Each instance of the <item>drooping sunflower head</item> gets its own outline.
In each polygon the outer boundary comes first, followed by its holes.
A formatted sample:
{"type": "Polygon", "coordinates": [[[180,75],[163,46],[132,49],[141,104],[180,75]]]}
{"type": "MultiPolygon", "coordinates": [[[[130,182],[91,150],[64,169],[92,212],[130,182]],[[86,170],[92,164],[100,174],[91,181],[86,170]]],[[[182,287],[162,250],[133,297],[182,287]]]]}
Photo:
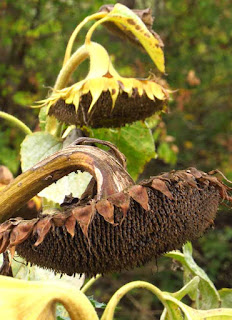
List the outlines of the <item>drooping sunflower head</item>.
{"type": "Polygon", "coordinates": [[[81,126],[86,125],[94,128],[101,127],[118,127],[123,126],[127,123],[131,123],[138,120],[143,120],[156,112],[164,109],[168,99],[168,91],[153,79],[144,79],[126,78],[119,75],[113,67],[110,61],[108,54],[103,47],[96,43],[91,43],[89,50],[92,62],[90,71],[87,77],[83,80],[67,88],[54,92],[45,102],[48,108],[48,114],[53,115],[62,122],[81,126]],[[104,59],[102,62],[102,68],[94,69],[96,64],[99,63],[99,59],[104,59]]]}
{"type": "Polygon", "coordinates": [[[185,242],[197,239],[213,224],[219,203],[223,200],[231,202],[230,189],[215,177],[193,168],[185,170],[173,171],[154,176],[136,185],[127,172],[125,166],[125,158],[112,144],[95,139],[79,138],[77,146],[72,145],[45,159],[23,174],[15,179],[15,183],[9,187],[7,192],[1,192],[1,198],[6,200],[0,204],[1,216],[5,209],[5,216],[12,213],[18,204],[16,196],[11,202],[11,207],[5,205],[17,184],[16,193],[23,195],[25,201],[35,193],[49,183],[45,178],[48,175],[56,180],[73,170],[80,169],[92,172],[93,178],[80,200],[70,197],[64,201],[61,208],[49,214],[45,212],[37,217],[29,220],[17,218],[7,220],[0,224],[0,253],[10,249],[14,254],[14,250],[28,261],[34,264],[60,272],[69,274],[84,273],[91,275],[102,273],[116,272],[142,265],[168,251],[180,248],[185,242]],[[111,149],[110,154],[105,151],[94,146],[81,145],[87,143],[102,143],[111,149]],[[20,186],[19,181],[25,181],[20,186]],[[26,183],[29,188],[23,188],[26,183]]]}
{"type": "Polygon", "coordinates": [[[162,43],[147,28],[137,15],[122,5],[116,5],[114,9],[92,26],[86,36],[85,44],[77,50],[75,54],[66,62],[60,74],[67,73],[71,73],[69,67],[75,59],[79,60],[77,64],[88,57],[90,61],[90,70],[86,78],[67,88],[55,87],[50,97],[42,102],[42,106],[47,106],[47,113],[51,116],[55,116],[59,121],[71,124],[82,126],[86,125],[94,128],[103,127],[119,127],[138,120],[143,120],[155,113],[164,110],[169,96],[168,91],[164,88],[155,80],[151,78],[141,79],[120,76],[113,66],[108,53],[100,44],[91,41],[91,36],[97,25],[109,22],[126,34],[132,34],[148,53],[160,71],[164,72],[164,60],[162,48],[162,43]]]}

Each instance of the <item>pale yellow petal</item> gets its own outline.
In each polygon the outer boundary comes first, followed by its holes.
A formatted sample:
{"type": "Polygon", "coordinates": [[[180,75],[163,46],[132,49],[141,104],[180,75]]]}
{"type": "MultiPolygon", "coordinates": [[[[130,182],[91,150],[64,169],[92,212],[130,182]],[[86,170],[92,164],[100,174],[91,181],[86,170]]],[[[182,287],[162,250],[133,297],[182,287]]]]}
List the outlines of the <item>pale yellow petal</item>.
{"type": "Polygon", "coordinates": [[[79,106],[80,98],[80,94],[81,93],[77,92],[76,93],[73,100],[73,105],[74,103],[76,113],[77,113],[79,106]]]}
{"type": "Polygon", "coordinates": [[[109,83],[109,90],[111,95],[112,101],[112,110],[114,109],[115,105],[119,92],[119,87],[118,83],[115,79],[111,78],[113,79],[108,79],[110,80],[109,83]]]}
{"type": "Polygon", "coordinates": [[[72,104],[74,99],[75,93],[73,90],[67,97],[65,100],[65,103],[68,104],[72,104]]]}
{"type": "Polygon", "coordinates": [[[135,85],[138,91],[138,95],[141,96],[142,96],[144,92],[143,83],[141,81],[137,80],[136,79],[135,85]]]}
{"type": "Polygon", "coordinates": [[[119,77],[121,78],[117,81],[119,82],[121,86],[121,90],[119,90],[125,92],[130,96],[131,96],[133,92],[133,81],[130,81],[134,79],[130,78],[127,78],[119,77]]]}
{"type": "Polygon", "coordinates": [[[101,78],[98,78],[94,79],[89,79],[88,82],[89,90],[92,96],[92,101],[90,106],[88,110],[88,113],[90,113],[93,107],[99,98],[103,91],[105,84],[105,79],[101,78]]]}
{"type": "Polygon", "coordinates": [[[112,11],[107,15],[108,20],[113,21],[120,29],[124,30],[128,30],[134,34],[134,35],[139,41],[143,46],[153,61],[161,72],[165,72],[164,60],[164,56],[162,48],[160,46],[159,40],[155,38],[152,34],[147,28],[146,26],[136,14],[125,6],[121,4],[117,3],[114,7],[112,11]]]}
{"type": "Polygon", "coordinates": [[[165,100],[165,95],[161,86],[158,84],[154,82],[152,82],[151,87],[152,87],[152,91],[155,97],[159,99],[160,100],[165,100]]]}
{"type": "Polygon", "coordinates": [[[154,96],[152,90],[151,82],[150,81],[146,81],[145,85],[144,83],[144,88],[147,96],[150,100],[154,100],[154,96]]]}

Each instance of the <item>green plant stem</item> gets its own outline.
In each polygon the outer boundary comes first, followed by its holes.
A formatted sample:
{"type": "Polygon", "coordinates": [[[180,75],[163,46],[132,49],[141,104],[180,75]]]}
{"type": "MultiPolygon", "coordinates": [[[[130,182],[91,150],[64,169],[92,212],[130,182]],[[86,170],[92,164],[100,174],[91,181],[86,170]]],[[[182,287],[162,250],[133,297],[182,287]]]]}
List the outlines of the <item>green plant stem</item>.
{"type": "Polygon", "coordinates": [[[87,33],[85,41],[86,44],[90,44],[92,35],[95,30],[97,27],[98,26],[103,23],[107,21],[107,19],[108,21],[107,16],[103,16],[103,18],[99,20],[95,23],[94,24],[89,30],[87,33]]]}
{"type": "Polygon", "coordinates": [[[155,294],[162,303],[167,309],[169,314],[169,307],[163,294],[162,291],[153,285],[147,282],[141,281],[136,281],[128,283],[127,284],[123,286],[118,290],[116,291],[109,301],[103,314],[101,320],[113,320],[115,309],[118,304],[125,294],[129,292],[131,290],[137,288],[143,288],[148,290],[155,294]]]}
{"type": "Polygon", "coordinates": [[[83,287],[81,290],[82,293],[86,293],[87,290],[102,276],[99,274],[97,275],[96,276],[96,277],[91,278],[83,287]]]}
{"type": "Polygon", "coordinates": [[[73,44],[79,32],[84,25],[88,22],[92,20],[100,19],[107,15],[107,13],[105,12],[99,12],[85,18],[75,29],[72,34],[69,40],[68,44],[66,48],[65,57],[64,56],[63,66],[66,64],[69,59],[71,55],[72,47],[73,49],[73,44]]]}
{"type": "MultiPolygon", "coordinates": [[[[75,70],[78,66],[80,64],[88,57],[88,51],[87,51],[85,46],[82,46],[75,52],[63,67],[60,72],[57,78],[56,82],[54,86],[54,90],[60,90],[64,88],[66,86],[71,75],[75,70]]],[[[59,123],[54,116],[47,116],[46,126],[45,130],[51,134],[55,136],[58,136],[60,132],[60,127],[59,123]]]]}
{"type": "Polygon", "coordinates": [[[75,70],[78,66],[80,64],[85,60],[88,56],[89,55],[85,45],[84,45],[75,51],[75,52],[67,62],[62,68],[57,78],[56,82],[54,86],[54,90],[60,90],[64,88],[66,86],[71,75],[75,70]]]}
{"type": "Polygon", "coordinates": [[[31,134],[32,132],[29,127],[26,126],[23,122],[12,115],[9,114],[2,111],[0,111],[0,117],[6,120],[7,120],[18,127],[19,128],[27,135],[27,134],[31,134]]]}

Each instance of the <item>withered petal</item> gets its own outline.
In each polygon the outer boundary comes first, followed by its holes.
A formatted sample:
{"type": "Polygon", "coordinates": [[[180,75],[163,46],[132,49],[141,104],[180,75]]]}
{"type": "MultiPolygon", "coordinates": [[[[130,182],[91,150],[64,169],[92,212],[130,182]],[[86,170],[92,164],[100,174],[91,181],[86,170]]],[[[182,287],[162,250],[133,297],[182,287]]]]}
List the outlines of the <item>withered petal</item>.
{"type": "Polygon", "coordinates": [[[147,192],[146,187],[144,187],[140,185],[135,185],[130,188],[129,188],[128,192],[131,197],[137,202],[147,211],[149,210],[149,200],[147,192]]]}
{"type": "Polygon", "coordinates": [[[68,217],[65,223],[65,228],[66,226],[67,231],[71,236],[73,238],[75,234],[75,232],[76,218],[72,215],[69,217],[68,217]]]}
{"type": "Polygon", "coordinates": [[[109,196],[108,199],[111,203],[117,207],[118,207],[122,210],[123,216],[122,222],[124,220],[129,209],[130,205],[130,196],[122,191],[120,192],[109,196]]]}
{"type": "Polygon", "coordinates": [[[109,201],[105,199],[102,199],[96,203],[96,208],[99,214],[103,216],[104,219],[108,222],[112,224],[114,224],[114,208],[113,204],[109,201]]]}
{"type": "Polygon", "coordinates": [[[177,171],[176,176],[180,178],[182,182],[186,183],[191,186],[193,187],[197,187],[197,183],[194,176],[190,173],[189,173],[182,171],[183,172],[178,172],[177,171]]]}
{"type": "Polygon", "coordinates": [[[22,219],[20,218],[13,218],[15,219],[10,219],[0,224],[0,233],[4,232],[8,230],[12,230],[15,226],[19,224],[22,219]]]}
{"type": "Polygon", "coordinates": [[[8,230],[10,230],[14,227],[11,222],[12,221],[8,220],[6,221],[1,224],[0,225],[0,233],[2,233],[8,230]]]}
{"type": "Polygon", "coordinates": [[[8,230],[0,234],[0,253],[6,252],[5,251],[7,248],[9,244],[10,232],[10,230],[8,230]]]}
{"type": "Polygon", "coordinates": [[[14,228],[11,232],[10,235],[10,247],[15,246],[21,243],[29,237],[33,229],[35,224],[38,220],[39,219],[32,219],[34,220],[29,220],[23,221],[16,226],[14,228]]]}
{"type": "Polygon", "coordinates": [[[62,213],[56,213],[58,214],[54,214],[52,217],[52,220],[55,226],[60,227],[58,226],[63,226],[67,218],[67,215],[65,215],[62,213]]]}
{"type": "Polygon", "coordinates": [[[198,179],[202,177],[202,172],[193,167],[189,168],[189,170],[190,170],[192,175],[196,178],[198,179]]]}
{"type": "Polygon", "coordinates": [[[169,190],[166,184],[163,180],[155,178],[152,182],[151,186],[152,188],[157,190],[164,194],[166,196],[171,200],[173,200],[174,199],[172,194],[169,190]]]}
{"type": "Polygon", "coordinates": [[[83,207],[79,207],[72,210],[72,213],[75,218],[80,225],[81,228],[83,232],[86,237],[88,236],[88,227],[91,222],[96,211],[94,202],[91,204],[83,207]]]}
{"type": "Polygon", "coordinates": [[[35,227],[33,231],[33,234],[37,234],[38,236],[37,240],[34,245],[35,246],[37,246],[42,243],[45,237],[49,231],[52,225],[51,220],[52,216],[46,216],[46,217],[39,221],[38,222],[35,227]]]}

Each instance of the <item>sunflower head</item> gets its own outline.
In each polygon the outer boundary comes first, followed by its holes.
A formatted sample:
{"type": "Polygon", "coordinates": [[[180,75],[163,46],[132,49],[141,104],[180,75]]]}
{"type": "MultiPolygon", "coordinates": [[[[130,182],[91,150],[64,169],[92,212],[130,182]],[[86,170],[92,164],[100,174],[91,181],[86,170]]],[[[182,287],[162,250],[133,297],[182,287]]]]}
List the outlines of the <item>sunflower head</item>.
{"type": "Polygon", "coordinates": [[[127,78],[120,76],[114,68],[107,52],[103,47],[96,43],[91,42],[88,46],[88,51],[90,59],[90,69],[89,73],[85,79],[67,88],[60,90],[54,91],[50,97],[42,103],[47,106],[48,114],[56,117],[59,121],[71,124],[82,126],[86,125],[94,128],[103,127],[120,127],[138,120],[143,120],[155,113],[164,109],[168,99],[168,91],[164,88],[155,80],[151,78],[145,79],[127,78]],[[101,68],[99,68],[99,61],[101,61],[101,68]]]}
{"type": "MultiPolygon", "coordinates": [[[[80,168],[92,171],[93,178],[80,200],[70,197],[66,199],[59,210],[55,209],[51,214],[44,213],[33,219],[26,220],[22,218],[10,219],[0,224],[0,253],[10,249],[14,254],[14,250],[28,261],[34,264],[60,272],[69,274],[82,273],[89,275],[104,274],[143,265],[151,259],[171,250],[178,249],[187,241],[192,241],[199,237],[212,225],[215,218],[218,206],[223,199],[232,202],[229,188],[211,174],[207,174],[194,168],[184,170],[167,172],[135,184],[128,174],[125,168],[125,157],[111,144],[104,142],[111,150],[110,154],[94,146],[70,146],[60,151],[37,164],[27,173],[23,173],[21,179],[26,185],[26,175],[31,187],[26,189],[27,195],[31,190],[33,185],[46,184],[44,177],[49,174],[56,179],[73,170],[80,168]]],[[[77,144],[94,143],[103,143],[99,140],[82,138],[77,144]]],[[[26,192],[17,187],[17,192],[26,192]]],[[[1,206],[1,212],[5,209],[1,206]]]]}
{"type": "Polygon", "coordinates": [[[110,26],[126,38],[137,44],[146,51],[160,71],[164,73],[164,65],[163,44],[159,37],[152,31],[151,26],[153,20],[149,11],[144,10],[136,14],[121,4],[116,4],[114,7],[106,8],[96,16],[99,20],[95,22],[86,34],[85,43],[70,57],[70,52],[75,36],[82,26],[83,22],[75,29],[67,47],[65,56],[64,65],[57,79],[56,84],[50,97],[42,102],[41,106],[46,106],[48,116],[55,116],[60,122],[82,126],[88,126],[93,128],[104,127],[120,127],[138,120],[143,120],[157,112],[164,110],[168,99],[168,90],[162,87],[158,81],[151,77],[144,79],[120,76],[113,66],[108,53],[100,44],[91,41],[91,36],[98,25],[110,26]],[[70,76],[76,67],[88,57],[90,61],[90,69],[86,78],[69,87],[63,88],[67,83],[70,76]]]}

